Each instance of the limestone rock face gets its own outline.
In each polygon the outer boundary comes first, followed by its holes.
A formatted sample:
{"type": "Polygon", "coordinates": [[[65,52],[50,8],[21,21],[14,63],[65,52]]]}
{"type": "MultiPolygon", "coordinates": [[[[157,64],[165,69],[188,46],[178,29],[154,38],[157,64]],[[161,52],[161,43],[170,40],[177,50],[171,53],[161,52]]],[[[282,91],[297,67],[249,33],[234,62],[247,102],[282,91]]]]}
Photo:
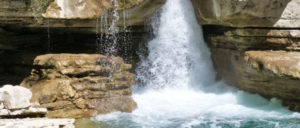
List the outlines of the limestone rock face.
{"type": "Polygon", "coordinates": [[[98,114],[102,114],[117,111],[130,112],[136,108],[136,104],[131,97],[131,86],[134,82],[134,75],[129,72],[131,65],[124,63],[123,59],[116,57],[109,57],[98,54],[49,54],[38,56],[34,61],[35,70],[33,68],[31,75],[23,81],[21,85],[30,89],[33,93],[32,102],[39,102],[42,107],[46,107],[50,112],[45,116],[55,118],[68,117],[77,118],[94,116],[98,114]]]}
{"type": "MultiPolygon", "coordinates": [[[[94,33],[96,32],[95,26],[98,23],[96,19],[100,17],[106,11],[111,11],[113,7],[111,0],[45,0],[30,0],[20,1],[2,0],[0,3],[0,26],[8,26],[20,28],[38,28],[51,27],[56,28],[69,27],[74,28],[81,27],[80,31],[87,33],[91,31],[94,33]]],[[[118,21],[118,26],[137,26],[144,25],[144,22],[149,18],[164,4],[166,0],[129,0],[131,1],[123,0],[117,0],[118,6],[117,10],[121,19],[127,18],[125,25],[123,20],[118,21]]],[[[106,18],[112,18],[110,15],[106,18]]]]}
{"type": "Polygon", "coordinates": [[[200,24],[209,24],[229,26],[236,27],[272,27],[291,28],[295,28],[300,27],[300,23],[299,21],[300,17],[300,13],[299,8],[300,4],[299,0],[192,0],[198,20],[200,24]]]}
{"type": "Polygon", "coordinates": [[[292,77],[296,79],[300,79],[300,53],[298,52],[275,51],[274,51],[247,51],[245,55],[245,59],[246,63],[250,64],[252,67],[258,70],[264,70],[269,71],[279,76],[285,76],[292,77]]]}
{"type": "Polygon", "coordinates": [[[204,26],[204,32],[207,42],[211,48],[212,57],[215,68],[218,74],[218,78],[225,81],[230,85],[232,85],[240,89],[254,93],[257,93],[267,98],[271,98],[275,97],[281,99],[286,106],[291,110],[300,111],[300,84],[300,65],[299,40],[300,38],[298,29],[288,29],[280,28],[282,29],[270,28],[238,28],[215,26],[204,26]]]}
{"type": "MultiPolygon", "coordinates": [[[[33,66],[33,61],[36,56],[51,53],[85,53],[89,54],[94,53],[98,53],[105,54],[110,44],[107,42],[112,42],[109,33],[111,32],[109,25],[112,18],[112,10],[111,0],[0,0],[0,85],[10,84],[19,85],[30,73],[33,66]],[[109,37],[110,39],[103,39],[109,37]]],[[[116,55],[120,56],[129,63],[135,63],[138,59],[137,52],[145,36],[151,36],[150,25],[145,25],[148,21],[160,8],[164,4],[166,0],[113,0],[118,2],[118,9],[119,20],[115,23],[119,30],[116,34],[118,39],[116,45],[116,55]]]]}
{"type": "Polygon", "coordinates": [[[112,2],[112,0],[67,0],[69,1],[63,0],[55,0],[54,2],[50,4],[46,11],[43,15],[43,17],[47,18],[66,19],[95,19],[99,17],[103,14],[103,12],[108,10],[109,9],[117,8],[117,10],[122,10],[130,8],[139,4],[144,0],[131,0],[126,2],[125,0],[115,0],[115,2],[112,2]]]}
{"type": "Polygon", "coordinates": [[[47,18],[51,18],[74,19],[79,18],[83,19],[94,18],[100,17],[104,11],[110,8],[111,8],[111,1],[109,0],[63,0],[55,0],[54,2],[50,4],[43,16],[47,18]]]}

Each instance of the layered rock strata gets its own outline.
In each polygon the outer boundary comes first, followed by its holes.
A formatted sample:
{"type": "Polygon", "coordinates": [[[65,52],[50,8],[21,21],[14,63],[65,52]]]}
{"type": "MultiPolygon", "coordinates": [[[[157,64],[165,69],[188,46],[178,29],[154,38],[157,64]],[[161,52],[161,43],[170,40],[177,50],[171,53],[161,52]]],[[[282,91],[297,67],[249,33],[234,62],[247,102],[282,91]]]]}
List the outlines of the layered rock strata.
{"type": "Polygon", "coordinates": [[[46,128],[44,127],[51,128],[75,128],[74,123],[75,123],[75,119],[56,119],[40,118],[45,116],[47,112],[47,108],[40,108],[39,104],[37,103],[30,103],[31,97],[32,99],[32,94],[30,90],[26,88],[19,86],[6,85],[1,88],[0,89],[0,127],[3,128],[46,128]]]}
{"type": "MultiPolygon", "coordinates": [[[[2,26],[33,28],[54,27],[59,28],[63,27],[74,28],[79,27],[82,32],[88,32],[92,31],[94,34],[96,31],[95,27],[97,23],[98,23],[96,19],[103,15],[104,11],[110,11],[114,8],[112,0],[67,0],[69,1],[61,0],[28,0],[18,1],[2,0],[0,3],[0,26],[2,26]]],[[[143,26],[145,21],[150,17],[164,4],[165,0],[115,0],[117,1],[120,19],[127,19],[126,20],[126,26],[143,26]]],[[[123,20],[118,21],[118,26],[124,26],[123,20]]]]}
{"type": "Polygon", "coordinates": [[[300,4],[298,0],[192,0],[199,23],[205,25],[212,25],[210,24],[237,27],[267,27],[290,28],[300,28],[300,21],[299,23],[300,15],[299,8],[298,8],[300,4]]]}
{"type": "MultiPolygon", "coordinates": [[[[112,0],[12,0],[1,0],[0,3],[0,85],[11,84],[17,85],[21,83],[24,78],[30,74],[34,58],[39,55],[51,53],[84,53],[91,54],[98,53],[105,54],[110,47],[106,46],[112,42],[109,28],[113,17],[111,12],[113,9],[112,4],[112,0]]],[[[115,32],[117,39],[117,43],[115,48],[117,52],[116,55],[121,56],[128,63],[136,63],[138,60],[137,52],[145,37],[150,35],[151,31],[147,25],[144,25],[167,0],[113,0],[118,2],[119,7],[118,9],[119,20],[115,23],[119,30],[115,32]]]]}
{"type": "Polygon", "coordinates": [[[194,5],[197,17],[200,24],[204,25],[204,33],[206,41],[210,47],[215,68],[218,73],[218,78],[224,80],[229,84],[239,88],[253,93],[257,93],[268,98],[276,97],[282,100],[284,105],[288,106],[290,110],[300,111],[300,104],[299,93],[300,95],[299,60],[300,33],[299,26],[300,20],[299,8],[300,4],[298,0],[214,0],[201,1],[197,0],[192,0],[194,5]]]}
{"type": "Polygon", "coordinates": [[[109,57],[98,54],[49,54],[38,56],[34,61],[35,68],[32,71],[30,76],[23,81],[21,85],[30,89],[33,93],[32,102],[37,102],[41,104],[41,106],[47,108],[49,111],[46,116],[53,118],[57,118],[68,117],[77,118],[95,116],[99,114],[103,114],[117,111],[130,112],[136,108],[136,104],[131,97],[131,86],[134,82],[134,75],[129,72],[131,65],[124,63],[123,59],[116,57],[109,57]]]}

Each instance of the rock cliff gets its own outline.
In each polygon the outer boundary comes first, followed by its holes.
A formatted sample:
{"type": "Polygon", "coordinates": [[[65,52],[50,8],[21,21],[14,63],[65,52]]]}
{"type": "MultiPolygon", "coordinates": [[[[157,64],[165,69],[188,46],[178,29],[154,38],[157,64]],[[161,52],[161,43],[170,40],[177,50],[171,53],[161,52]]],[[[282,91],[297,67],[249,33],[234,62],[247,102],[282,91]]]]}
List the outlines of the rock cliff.
{"type": "Polygon", "coordinates": [[[205,25],[210,25],[212,24],[217,25],[221,25],[235,27],[266,27],[289,28],[297,28],[300,26],[299,19],[300,18],[299,5],[300,4],[298,0],[192,0],[195,7],[195,12],[196,12],[199,23],[205,25]]]}
{"type": "MultiPolygon", "coordinates": [[[[51,26],[49,27],[64,28],[76,28],[80,27],[82,29],[76,29],[73,31],[79,31],[85,33],[95,33],[96,29],[95,27],[97,23],[96,19],[103,15],[104,12],[113,10],[113,9],[117,8],[120,18],[121,19],[126,19],[126,26],[143,26],[145,21],[150,17],[164,4],[165,0],[131,0],[127,2],[123,0],[117,0],[117,7],[114,6],[112,0],[67,0],[69,1],[61,0],[24,0],[20,1],[2,0],[0,3],[0,26],[18,28],[18,27],[25,28],[41,28],[51,26]]],[[[124,26],[123,20],[118,21],[118,26],[124,26]]]]}
{"type": "Polygon", "coordinates": [[[33,96],[30,102],[38,102],[43,107],[47,108],[49,112],[45,116],[52,118],[78,118],[95,116],[99,114],[103,114],[117,111],[130,112],[136,108],[136,104],[131,97],[131,87],[134,83],[134,74],[130,73],[131,65],[129,64],[125,64],[122,58],[118,57],[109,57],[97,54],[49,54],[38,56],[34,61],[35,68],[32,70],[31,75],[24,80],[20,85],[28,88],[33,92],[33,96]]]}
{"type": "MultiPolygon", "coordinates": [[[[33,61],[36,56],[49,53],[86,53],[90,54],[99,53],[105,54],[107,47],[106,45],[112,41],[101,37],[110,38],[108,31],[112,15],[103,16],[103,13],[110,13],[113,9],[111,0],[36,0],[1,0],[0,3],[0,85],[11,84],[18,85],[30,72],[33,67],[33,61]],[[60,14],[55,16],[56,12],[60,14]],[[72,13],[67,12],[72,11],[72,13]]],[[[118,52],[117,55],[122,57],[126,61],[130,63],[134,63],[138,57],[136,53],[145,36],[151,35],[148,26],[143,24],[164,4],[165,0],[116,0],[119,6],[117,9],[118,15],[120,16],[116,26],[120,30],[116,33],[117,39],[117,43],[116,48],[118,52]]]]}
{"type": "Polygon", "coordinates": [[[151,32],[145,24],[152,15],[163,5],[166,0],[0,0],[0,85],[10,84],[21,85],[28,88],[32,91],[32,98],[31,102],[38,102],[42,106],[49,110],[46,116],[54,118],[61,117],[69,117],[73,118],[88,117],[116,111],[130,112],[137,106],[131,97],[131,86],[134,82],[134,75],[130,73],[131,65],[125,64],[124,60],[128,63],[134,63],[138,57],[136,53],[145,36],[149,36],[151,32]],[[116,48],[116,55],[123,57],[107,57],[97,53],[107,54],[105,50],[116,48]],[[106,46],[116,38],[116,45],[113,47],[106,46]],[[111,28],[118,29],[111,33],[111,28]]]}
{"type": "Polygon", "coordinates": [[[239,88],[253,93],[257,93],[268,98],[276,97],[282,100],[284,104],[292,110],[300,111],[300,98],[299,100],[300,88],[299,84],[300,82],[299,71],[300,63],[299,58],[300,20],[299,8],[300,4],[299,0],[205,0],[192,0],[193,2],[199,23],[203,25],[205,38],[212,51],[212,57],[216,71],[218,72],[218,78],[224,80],[229,84],[239,88]]]}

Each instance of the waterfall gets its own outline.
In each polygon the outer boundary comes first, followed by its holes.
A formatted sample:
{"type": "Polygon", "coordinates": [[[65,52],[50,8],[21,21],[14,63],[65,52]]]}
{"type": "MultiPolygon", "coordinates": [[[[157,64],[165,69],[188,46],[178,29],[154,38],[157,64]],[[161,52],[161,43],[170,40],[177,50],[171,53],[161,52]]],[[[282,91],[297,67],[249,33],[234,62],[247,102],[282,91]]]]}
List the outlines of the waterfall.
{"type": "Polygon", "coordinates": [[[267,128],[296,127],[300,127],[299,119],[300,115],[292,112],[281,106],[281,102],[276,99],[267,100],[257,95],[244,92],[230,87],[220,82],[215,82],[215,75],[210,57],[210,52],[203,39],[201,28],[197,23],[192,4],[190,0],[168,0],[162,9],[159,18],[153,21],[153,25],[155,38],[148,42],[149,55],[145,57],[142,56],[140,64],[136,70],[138,82],[134,91],[133,97],[139,106],[133,113],[122,113],[118,112],[110,114],[98,116],[93,119],[102,127],[111,127],[150,128],[171,127],[190,128],[194,127],[207,128],[219,128],[262,127],[267,128]],[[213,88],[209,92],[207,88],[213,88]],[[143,87],[142,92],[140,87],[143,87]]]}
{"type": "Polygon", "coordinates": [[[160,18],[153,21],[152,25],[154,29],[155,38],[148,43],[149,55],[146,59],[143,60],[137,70],[137,75],[138,81],[142,81],[143,86],[151,88],[178,87],[183,88],[187,88],[190,86],[203,86],[211,84],[214,80],[214,73],[210,58],[210,52],[203,40],[201,28],[198,24],[194,16],[194,11],[191,3],[181,0],[169,0],[163,8],[160,18]]]}

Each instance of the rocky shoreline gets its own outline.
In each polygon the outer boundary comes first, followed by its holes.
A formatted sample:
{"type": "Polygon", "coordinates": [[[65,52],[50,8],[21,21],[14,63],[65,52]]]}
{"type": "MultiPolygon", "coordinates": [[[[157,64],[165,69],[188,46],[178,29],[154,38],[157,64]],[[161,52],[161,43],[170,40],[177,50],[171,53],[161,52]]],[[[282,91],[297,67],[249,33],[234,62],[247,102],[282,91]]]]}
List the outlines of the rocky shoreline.
{"type": "Polygon", "coordinates": [[[75,118],[91,117],[102,114],[119,111],[124,112],[132,112],[137,106],[131,96],[131,87],[134,83],[134,74],[130,73],[131,65],[124,62],[122,58],[118,57],[110,57],[99,54],[47,54],[36,57],[34,61],[34,68],[31,73],[21,84],[21,86],[5,85],[0,89],[0,126],[7,127],[33,128],[48,127],[55,128],[57,127],[70,128],[74,127],[75,118]]]}
{"type": "Polygon", "coordinates": [[[75,119],[58,119],[40,118],[26,118],[24,119],[0,119],[0,127],[3,128],[75,128],[74,122],[75,124],[75,119]]]}
{"type": "Polygon", "coordinates": [[[74,124],[75,120],[76,119],[54,119],[44,118],[45,116],[48,112],[47,108],[41,108],[39,104],[37,103],[30,103],[30,102],[32,95],[31,91],[28,89],[20,86],[4,85],[0,90],[0,127],[3,128],[45,128],[43,127],[52,128],[59,128],[57,127],[66,128],[75,128],[74,124]]]}

